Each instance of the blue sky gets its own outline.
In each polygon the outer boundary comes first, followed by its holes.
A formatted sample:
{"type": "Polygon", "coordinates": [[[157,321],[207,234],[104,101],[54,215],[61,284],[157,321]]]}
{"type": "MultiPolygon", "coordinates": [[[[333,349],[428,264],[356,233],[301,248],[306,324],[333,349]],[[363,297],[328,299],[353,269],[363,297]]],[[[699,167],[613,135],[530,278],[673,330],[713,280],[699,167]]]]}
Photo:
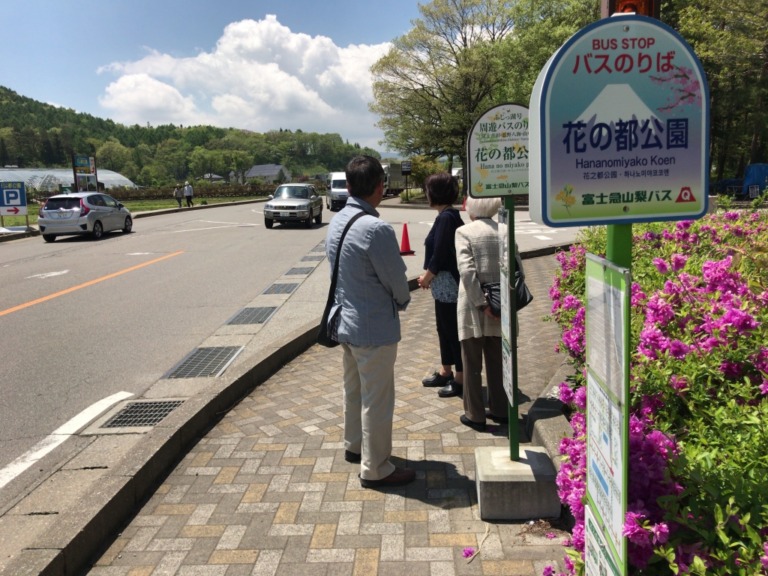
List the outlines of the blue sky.
{"type": "Polygon", "coordinates": [[[3,56],[0,62],[0,84],[26,97],[127,124],[208,124],[263,132],[278,128],[340,134],[343,139],[383,151],[381,131],[375,127],[376,117],[367,110],[372,97],[369,66],[386,52],[391,40],[408,32],[414,19],[420,18],[416,0],[389,0],[385,2],[323,0],[2,0],[3,56]]]}

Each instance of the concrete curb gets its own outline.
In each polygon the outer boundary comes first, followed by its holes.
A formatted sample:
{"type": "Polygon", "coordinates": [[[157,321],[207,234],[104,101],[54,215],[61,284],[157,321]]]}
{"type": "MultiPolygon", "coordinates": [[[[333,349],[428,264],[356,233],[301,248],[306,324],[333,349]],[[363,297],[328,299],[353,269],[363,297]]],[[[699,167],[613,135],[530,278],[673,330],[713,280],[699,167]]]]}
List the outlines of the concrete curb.
{"type": "Polygon", "coordinates": [[[39,230],[31,228],[23,232],[13,232],[4,234],[0,234],[0,243],[40,235],[39,230]]]}

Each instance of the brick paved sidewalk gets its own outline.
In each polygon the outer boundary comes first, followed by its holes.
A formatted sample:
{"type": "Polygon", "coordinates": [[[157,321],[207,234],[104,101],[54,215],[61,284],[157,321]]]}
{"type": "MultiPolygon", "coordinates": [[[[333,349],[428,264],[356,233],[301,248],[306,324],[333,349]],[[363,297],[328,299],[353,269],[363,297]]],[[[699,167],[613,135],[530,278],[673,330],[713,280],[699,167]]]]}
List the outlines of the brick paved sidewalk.
{"type": "MultiPolygon", "coordinates": [[[[561,565],[564,552],[560,544],[568,534],[543,522],[484,522],[479,518],[474,473],[474,448],[480,446],[508,446],[507,427],[490,426],[487,433],[478,433],[460,424],[461,398],[439,399],[434,388],[424,388],[419,381],[438,367],[439,359],[432,298],[428,292],[415,291],[411,306],[403,315],[403,335],[396,367],[396,402],[394,426],[394,461],[416,469],[418,478],[412,485],[380,491],[361,489],[358,478],[359,466],[344,462],[342,428],[341,348],[327,349],[314,345],[236,405],[192,448],[87,574],[94,576],[127,576],[364,575],[368,576],[539,575],[547,565],[561,565]],[[481,551],[471,562],[462,556],[465,547],[481,551]]],[[[535,301],[521,313],[521,334],[519,342],[521,417],[536,398],[545,393],[562,360],[553,350],[559,334],[555,325],[541,320],[549,311],[548,291],[555,267],[554,257],[548,256],[524,261],[535,301]]]]}

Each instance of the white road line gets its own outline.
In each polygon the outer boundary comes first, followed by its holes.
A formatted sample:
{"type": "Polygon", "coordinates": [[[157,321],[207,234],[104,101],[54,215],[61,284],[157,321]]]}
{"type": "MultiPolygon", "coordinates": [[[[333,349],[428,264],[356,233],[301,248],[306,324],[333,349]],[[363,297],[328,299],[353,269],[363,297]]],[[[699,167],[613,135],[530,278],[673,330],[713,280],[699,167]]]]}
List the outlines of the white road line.
{"type": "Polygon", "coordinates": [[[228,221],[211,221],[201,220],[199,221],[204,223],[211,224],[221,224],[225,225],[236,226],[241,225],[240,223],[228,221]]]}
{"type": "Polygon", "coordinates": [[[131,397],[132,393],[122,391],[101,400],[88,407],[34,446],[0,471],[0,489],[6,485],[28,468],[41,459],[97,417],[119,402],[131,397]]]}
{"type": "Polygon", "coordinates": [[[31,279],[38,278],[43,279],[62,275],[67,274],[70,270],[64,270],[62,271],[56,271],[47,273],[43,273],[30,276],[25,279],[31,279]]]}
{"type": "MultiPolygon", "coordinates": [[[[213,230],[227,228],[239,227],[244,225],[238,224],[229,224],[231,225],[216,226],[212,226],[200,228],[189,229],[172,231],[171,233],[184,233],[197,232],[209,230],[213,230]]],[[[255,224],[250,226],[256,226],[255,224]]]]}
{"type": "Polygon", "coordinates": [[[539,240],[552,240],[552,238],[547,236],[539,235],[534,235],[534,239],[535,238],[539,240]]]}

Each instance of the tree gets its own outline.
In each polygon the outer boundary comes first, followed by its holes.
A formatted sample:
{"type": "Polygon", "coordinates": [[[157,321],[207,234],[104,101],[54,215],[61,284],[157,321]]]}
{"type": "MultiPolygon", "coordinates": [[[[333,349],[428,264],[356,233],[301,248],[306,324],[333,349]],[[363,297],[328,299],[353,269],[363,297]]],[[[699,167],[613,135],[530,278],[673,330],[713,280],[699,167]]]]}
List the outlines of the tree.
{"type": "Polygon", "coordinates": [[[188,173],[187,163],[189,148],[188,144],[177,138],[170,138],[163,141],[157,145],[153,162],[162,166],[165,175],[165,184],[184,182],[188,173]]]}
{"type": "Polygon", "coordinates": [[[600,18],[600,3],[593,0],[550,0],[543,2],[536,0],[520,0],[513,8],[515,27],[514,34],[507,36],[502,44],[500,57],[504,64],[505,75],[504,86],[498,103],[506,101],[528,106],[532,90],[536,79],[550,57],[577,31],[600,18]]]}
{"type": "Polygon", "coordinates": [[[711,117],[711,152],[714,173],[718,179],[743,173],[746,163],[765,162],[768,158],[768,1],[730,0],[726,3],[714,0],[702,0],[694,3],[677,0],[671,13],[675,20],[669,23],[677,28],[695,50],[706,72],[710,89],[711,117]]]}
{"type": "Polygon", "coordinates": [[[229,177],[229,172],[234,173],[235,181],[241,183],[245,182],[245,174],[252,165],[252,160],[251,156],[248,152],[241,150],[225,150],[223,153],[225,164],[227,167],[227,177],[229,177]]]}
{"type": "Polygon", "coordinates": [[[218,150],[211,150],[198,146],[193,150],[189,156],[189,167],[190,173],[193,178],[201,178],[207,174],[218,173],[226,170],[226,165],[224,156],[222,152],[218,150]]]}
{"type": "Polygon", "coordinates": [[[124,166],[128,163],[131,158],[131,150],[121,144],[114,138],[110,138],[103,144],[97,148],[96,153],[99,167],[118,172],[122,172],[124,166]]]}
{"type": "Polygon", "coordinates": [[[383,129],[388,147],[409,156],[422,154],[433,158],[458,156],[465,166],[467,135],[476,118],[494,102],[494,94],[502,84],[504,76],[495,48],[510,33],[513,24],[509,2],[498,0],[435,0],[420,7],[422,18],[415,21],[413,30],[394,41],[391,50],[372,67],[374,100],[370,109],[381,116],[378,125],[383,129]]]}
{"type": "Polygon", "coordinates": [[[424,183],[427,177],[445,170],[443,166],[438,161],[433,158],[424,156],[416,156],[411,158],[412,164],[412,169],[410,177],[409,188],[418,187],[423,189],[424,183]]]}

